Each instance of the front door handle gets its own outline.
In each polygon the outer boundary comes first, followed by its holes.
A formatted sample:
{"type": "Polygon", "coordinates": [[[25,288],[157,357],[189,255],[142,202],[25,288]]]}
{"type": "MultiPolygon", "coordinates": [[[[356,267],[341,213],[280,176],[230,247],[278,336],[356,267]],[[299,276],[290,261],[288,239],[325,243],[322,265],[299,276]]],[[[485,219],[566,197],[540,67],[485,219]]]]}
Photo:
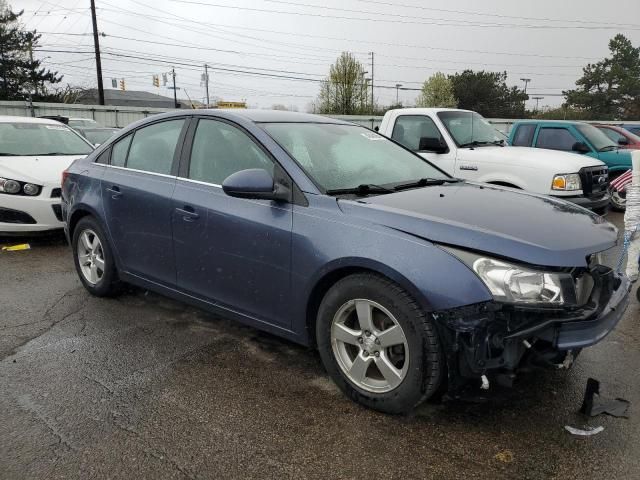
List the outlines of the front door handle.
{"type": "Polygon", "coordinates": [[[117,186],[112,186],[106,189],[106,190],[112,194],[112,199],[118,199],[121,195],[122,197],[122,192],[121,192],[119,187],[117,186]]]}
{"type": "Polygon", "coordinates": [[[183,220],[188,222],[192,222],[198,219],[200,217],[199,216],[191,206],[185,206],[181,208],[176,208],[176,211],[181,215],[182,215],[183,220]]]}

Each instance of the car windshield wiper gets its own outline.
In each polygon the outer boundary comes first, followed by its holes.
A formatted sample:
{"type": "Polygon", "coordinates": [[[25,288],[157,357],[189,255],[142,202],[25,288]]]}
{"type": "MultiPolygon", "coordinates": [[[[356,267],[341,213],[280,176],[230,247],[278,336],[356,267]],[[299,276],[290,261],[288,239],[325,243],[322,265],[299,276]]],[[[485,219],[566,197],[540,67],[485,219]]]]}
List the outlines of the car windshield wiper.
{"type": "Polygon", "coordinates": [[[502,146],[504,142],[503,140],[489,141],[482,141],[474,140],[474,141],[461,144],[459,148],[472,147],[479,146],[496,145],[500,145],[502,146]]]}
{"type": "Polygon", "coordinates": [[[415,181],[401,184],[394,186],[394,190],[398,191],[406,189],[422,187],[437,185],[442,185],[445,183],[456,183],[462,180],[455,178],[443,178],[439,179],[429,178],[422,178],[415,181]]]}
{"type": "Polygon", "coordinates": [[[598,152],[601,152],[615,150],[619,149],[619,147],[615,145],[608,145],[610,146],[606,146],[599,149],[598,152]]]}
{"type": "Polygon", "coordinates": [[[24,155],[13,153],[4,152],[0,152],[0,156],[24,156],[24,155]]]}
{"type": "Polygon", "coordinates": [[[354,194],[359,196],[363,196],[371,194],[376,194],[393,193],[394,190],[378,185],[372,184],[361,184],[355,187],[339,189],[332,189],[326,190],[326,195],[341,195],[354,194]]]}
{"type": "Polygon", "coordinates": [[[91,152],[87,153],[76,153],[56,152],[48,152],[46,153],[41,153],[33,155],[34,156],[63,156],[82,155],[87,155],[91,152]]]}

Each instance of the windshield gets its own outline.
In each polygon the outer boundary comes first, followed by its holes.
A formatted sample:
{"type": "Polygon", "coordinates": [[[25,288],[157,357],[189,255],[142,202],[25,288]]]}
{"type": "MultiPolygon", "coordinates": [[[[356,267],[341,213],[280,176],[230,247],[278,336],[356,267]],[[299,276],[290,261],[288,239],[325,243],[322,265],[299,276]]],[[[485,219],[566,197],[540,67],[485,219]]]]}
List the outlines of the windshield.
{"type": "Polygon", "coordinates": [[[57,155],[86,155],[92,151],[92,147],[77,134],[66,126],[59,125],[34,123],[0,123],[0,155],[30,156],[57,155]]]}
{"type": "Polygon", "coordinates": [[[442,111],[437,114],[440,119],[458,146],[486,145],[504,142],[504,135],[500,134],[489,122],[480,115],[474,112],[462,111],[442,111]]]}
{"type": "Polygon", "coordinates": [[[593,147],[598,151],[618,148],[618,144],[612,140],[600,130],[592,125],[588,124],[577,124],[576,127],[593,147]]]}
{"type": "Polygon", "coordinates": [[[103,143],[111,137],[117,130],[84,130],[81,132],[93,145],[98,145],[103,143]]]}
{"type": "Polygon", "coordinates": [[[303,123],[272,123],[263,124],[263,128],[293,157],[316,183],[326,190],[333,190],[353,188],[365,184],[388,186],[417,180],[422,178],[449,179],[447,175],[420,157],[399,146],[377,133],[362,127],[350,125],[303,123]]]}
{"type": "Polygon", "coordinates": [[[91,119],[69,119],[68,121],[68,125],[74,127],[94,127],[98,126],[97,122],[91,119]]]}

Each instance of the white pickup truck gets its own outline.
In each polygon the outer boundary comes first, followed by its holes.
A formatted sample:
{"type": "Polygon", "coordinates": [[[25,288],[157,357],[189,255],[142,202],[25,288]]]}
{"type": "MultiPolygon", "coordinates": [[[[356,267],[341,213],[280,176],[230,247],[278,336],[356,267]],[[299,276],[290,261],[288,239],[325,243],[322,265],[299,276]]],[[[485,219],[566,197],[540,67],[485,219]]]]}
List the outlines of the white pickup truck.
{"type": "Polygon", "coordinates": [[[595,159],[564,152],[532,148],[507,146],[505,137],[478,113],[466,110],[437,108],[408,108],[390,110],[384,116],[378,132],[419,154],[451,175],[460,178],[520,189],[539,194],[549,195],[567,200],[596,211],[606,210],[610,200],[608,193],[608,169],[604,163],[595,159]]]}

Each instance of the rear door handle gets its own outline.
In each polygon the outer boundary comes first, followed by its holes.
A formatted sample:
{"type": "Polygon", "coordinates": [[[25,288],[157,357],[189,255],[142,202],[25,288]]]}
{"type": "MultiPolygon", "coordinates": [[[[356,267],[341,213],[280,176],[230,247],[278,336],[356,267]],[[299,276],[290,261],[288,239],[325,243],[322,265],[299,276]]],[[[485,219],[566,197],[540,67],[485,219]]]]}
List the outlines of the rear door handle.
{"type": "Polygon", "coordinates": [[[110,186],[112,187],[105,189],[112,194],[112,199],[118,199],[121,195],[122,197],[122,192],[121,192],[119,187],[117,186],[110,186]]]}
{"type": "Polygon", "coordinates": [[[198,219],[200,217],[199,216],[191,206],[185,206],[182,208],[176,208],[176,211],[181,215],[182,215],[183,220],[188,222],[192,222],[198,219]]]}

